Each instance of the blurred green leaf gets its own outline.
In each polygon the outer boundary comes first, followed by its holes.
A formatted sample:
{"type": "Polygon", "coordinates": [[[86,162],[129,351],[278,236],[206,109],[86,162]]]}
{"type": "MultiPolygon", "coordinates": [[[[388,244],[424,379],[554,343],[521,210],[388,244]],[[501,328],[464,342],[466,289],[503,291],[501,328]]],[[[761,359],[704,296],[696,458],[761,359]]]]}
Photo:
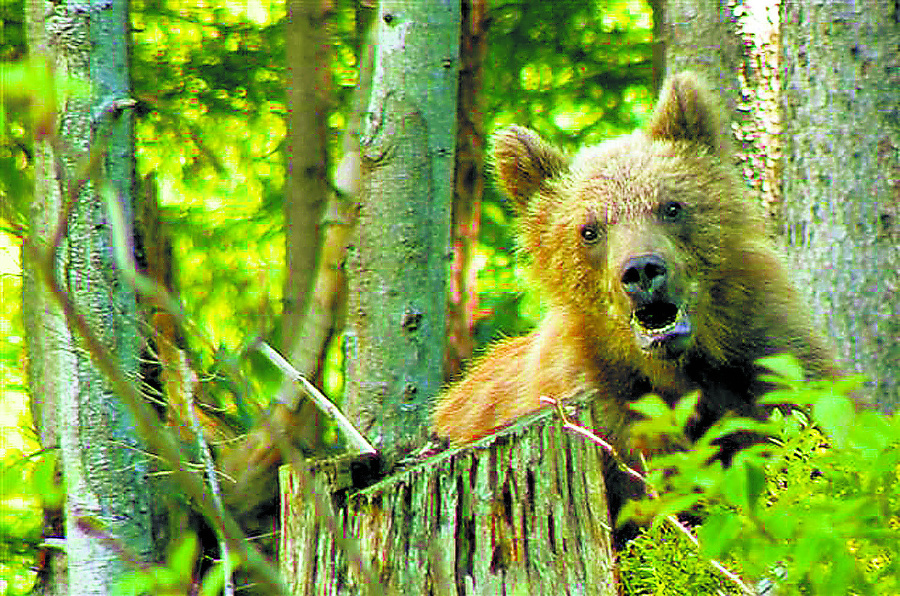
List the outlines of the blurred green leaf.
{"type": "Polygon", "coordinates": [[[672,410],[659,396],[650,394],[643,397],[629,404],[630,409],[649,418],[661,417],[670,415],[672,410]]]}
{"type": "Polygon", "coordinates": [[[848,398],[835,395],[822,397],[813,403],[813,418],[823,429],[827,435],[841,448],[845,447],[856,416],[854,403],[848,398]]]}
{"type": "Polygon", "coordinates": [[[167,558],[169,567],[175,575],[184,580],[189,581],[196,563],[199,552],[199,542],[198,537],[194,534],[189,532],[180,537],[175,545],[171,550],[167,558]]]}
{"type": "Polygon", "coordinates": [[[736,538],[742,526],[742,520],[738,515],[728,512],[724,512],[711,516],[698,528],[697,533],[701,546],[701,551],[704,556],[711,559],[721,559],[729,549],[731,544],[736,538]]]}
{"type": "Polygon", "coordinates": [[[763,357],[757,363],[775,373],[774,379],[771,375],[760,375],[760,380],[773,380],[784,383],[801,383],[805,379],[805,375],[802,366],[797,358],[791,354],[785,353],[763,357]]]}

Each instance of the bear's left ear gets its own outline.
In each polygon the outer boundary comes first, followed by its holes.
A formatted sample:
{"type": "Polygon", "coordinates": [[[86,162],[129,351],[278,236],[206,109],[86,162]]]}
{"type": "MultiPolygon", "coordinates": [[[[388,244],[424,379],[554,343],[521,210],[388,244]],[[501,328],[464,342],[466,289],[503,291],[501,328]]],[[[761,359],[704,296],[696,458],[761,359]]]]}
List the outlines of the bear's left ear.
{"type": "Polygon", "coordinates": [[[731,154],[731,144],[729,131],[725,127],[726,117],[718,99],[701,78],[692,72],[686,71],[670,77],[663,86],[659,99],[646,130],[651,139],[694,142],[707,147],[714,153],[724,158],[731,154]]]}

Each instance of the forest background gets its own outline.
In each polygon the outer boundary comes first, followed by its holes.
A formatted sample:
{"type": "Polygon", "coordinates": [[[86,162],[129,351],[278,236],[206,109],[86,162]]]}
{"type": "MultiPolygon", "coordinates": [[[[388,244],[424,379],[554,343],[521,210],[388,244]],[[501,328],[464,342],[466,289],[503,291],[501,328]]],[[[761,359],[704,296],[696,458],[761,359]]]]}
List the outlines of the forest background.
{"type": "MultiPolygon", "coordinates": [[[[285,196],[289,144],[284,3],[266,1],[213,3],[132,1],[131,78],[137,104],[135,124],[136,173],[143,193],[152,184],[158,198],[159,218],[172,247],[173,283],[188,318],[204,337],[187,337],[208,385],[228,406],[235,426],[246,431],[279,388],[282,374],[256,355],[245,353],[248,343],[260,336],[280,346],[286,277],[285,196]],[[249,386],[229,387],[216,372],[236,363],[249,386]]],[[[527,123],[549,139],[569,147],[613,137],[637,127],[653,105],[651,10],[645,2],[629,0],[580,3],[488,2],[483,79],[477,81],[480,143],[493,130],[511,123],[527,123]]],[[[12,594],[33,581],[32,559],[41,537],[42,522],[39,496],[53,483],[39,472],[40,448],[29,407],[25,373],[27,361],[21,304],[21,244],[28,227],[28,206],[33,195],[33,121],[23,107],[4,102],[0,151],[0,193],[3,205],[0,235],[0,380],[0,455],[4,463],[4,499],[0,524],[4,555],[0,568],[0,579],[12,594]],[[23,475],[34,481],[17,483],[23,475]]],[[[529,328],[540,314],[540,302],[527,294],[513,252],[511,213],[492,185],[483,187],[478,240],[473,256],[477,296],[469,351],[503,334],[516,334],[529,328]]],[[[350,119],[366,31],[358,16],[372,8],[359,0],[336,0],[329,11],[325,127],[329,171],[335,167],[342,155],[341,134],[350,119]]],[[[13,69],[27,54],[24,1],[1,2],[0,58],[6,75],[30,77],[29,71],[13,69]]],[[[343,386],[341,337],[338,331],[329,343],[324,362],[315,375],[328,396],[340,404],[343,386]]]]}
{"type": "MultiPolygon", "coordinates": [[[[227,423],[239,432],[249,428],[282,387],[281,373],[249,349],[259,337],[281,347],[295,328],[291,254],[297,240],[286,226],[291,113],[285,92],[291,87],[284,4],[261,2],[207,6],[191,2],[132,2],[131,71],[135,109],[135,148],[139,197],[153,197],[160,209],[153,217],[172,249],[167,273],[194,332],[183,337],[206,399],[225,408],[227,423]]],[[[469,121],[478,151],[491,131],[510,123],[527,124],[557,144],[572,148],[634,130],[648,113],[660,74],[651,7],[641,2],[544,3],[489,1],[486,5],[483,66],[469,83],[476,100],[468,106],[469,121]]],[[[40,452],[27,404],[25,330],[21,315],[20,241],[28,234],[28,207],[34,193],[32,135],[44,123],[12,102],[3,102],[0,183],[2,201],[0,373],[2,377],[3,510],[0,519],[4,553],[0,571],[10,593],[26,589],[34,574],[29,567],[39,546],[42,523],[39,496],[52,499],[51,456],[40,452]]],[[[492,186],[476,183],[478,235],[467,269],[476,274],[464,291],[478,298],[467,303],[470,343],[448,356],[448,374],[474,350],[499,334],[516,334],[528,328],[540,314],[541,304],[527,293],[515,260],[509,211],[492,186]]],[[[337,0],[329,4],[323,88],[324,106],[319,115],[327,158],[318,174],[329,192],[340,191],[335,171],[347,153],[341,136],[353,121],[353,96],[367,44],[365,18],[373,11],[366,3],[337,0]]],[[[1,3],[4,90],[41,84],[30,66],[13,67],[26,53],[23,2],[1,3]]],[[[310,375],[339,404],[343,390],[343,348],[338,315],[325,350],[310,375]]],[[[771,199],[751,157],[742,154],[744,175],[761,201],[771,199]]],[[[334,436],[313,436],[317,448],[329,448],[334,436]]],[[[885,215],[879,220],[889,236],[891,220],[885,215]]],[[[483,181],[483,163],[471,180],[483,181]]]]}

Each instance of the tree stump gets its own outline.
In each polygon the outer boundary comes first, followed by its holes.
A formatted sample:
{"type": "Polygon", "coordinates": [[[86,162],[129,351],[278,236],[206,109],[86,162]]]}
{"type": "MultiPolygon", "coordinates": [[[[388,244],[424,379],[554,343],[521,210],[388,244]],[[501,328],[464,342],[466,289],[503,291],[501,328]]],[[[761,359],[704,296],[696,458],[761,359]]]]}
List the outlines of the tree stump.
{"type": "Polygon", "coordinates": [[[292,595],[383,594],[495,595],[502,594],[616,594],[615,575],[603,474],[604,455],[598,447],[564,430],[553,410],[544,410],[468,447],[443,452],[364,489],[353,489],[350,461],[316,465],[310,473],[299,474],[287,465],[280,470],[282,526],[279,548],[280,567],[292,595]]]}

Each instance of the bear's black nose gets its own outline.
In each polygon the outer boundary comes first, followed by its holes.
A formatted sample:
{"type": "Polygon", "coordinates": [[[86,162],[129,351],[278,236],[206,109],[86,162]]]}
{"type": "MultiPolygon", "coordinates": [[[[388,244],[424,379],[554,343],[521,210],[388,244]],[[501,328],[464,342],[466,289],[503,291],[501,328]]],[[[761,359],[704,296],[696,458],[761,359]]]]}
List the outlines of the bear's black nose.
{"type": "Polygon", "coordinates": [[[668,274],[666,263],[659,255],[650,254],[631,258],[627,260],[622,268],[621,281],[624,289],[636,306],[640,306],[666,297],[667,292],[668,274]]]}

